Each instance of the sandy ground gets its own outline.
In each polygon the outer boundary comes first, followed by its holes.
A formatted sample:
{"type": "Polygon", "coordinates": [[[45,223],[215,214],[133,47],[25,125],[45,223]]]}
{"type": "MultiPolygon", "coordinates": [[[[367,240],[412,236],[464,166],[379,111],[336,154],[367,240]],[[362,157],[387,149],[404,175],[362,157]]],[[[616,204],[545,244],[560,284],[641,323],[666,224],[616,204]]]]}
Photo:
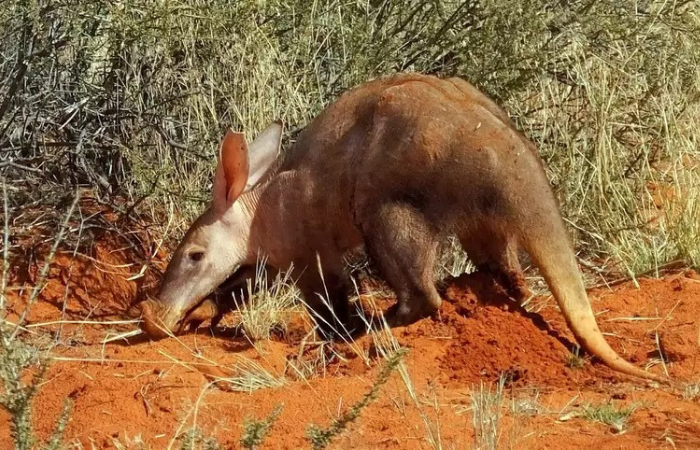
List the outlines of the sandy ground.
{"type": "MultiPolygon", "coordinates": [[[[686,382],[700,382],[696,367],[698,360],[698,316],[700,312],[700,276],[689,270],[651,279],[590,291],[590,297],[600,325],[612,346],[627,359],[658,374],[666,372],[681,385],[671,388],[621,377],[585,355],[582,369],[571,366],[573,339],[552,298],[541,297],[531,300],[530,313],[518,307],[485,275],[471,274],[450,281],[443,293],[445,301],[439,315],[393,331],[396,340],[410,351],[404,361],[416,395],[413,400],[398,373],[393,374],[378,398],[333,443],[334,448],[438,448],[472,448],[475,442],[471,394],[483,382],[492,390],[501,376],[506,376],[498,432],[498,448],[700,448],[700,397],[684,396],[686,382]],[[621,433],[610,426],[578,416],[585,406],[610,402],[616,408],[635,407],[621,433]]],[[[140,440],[152,448],[181,447],[177,436],[195,425],[206,435],[216,437],[223,448],[237,448],[245,418],[264,418],[280,404],[283,409],[263,448],[309,448],[305,435],[309,424],[326,426],[368,391],[383,361],[369,336],[352,345],[335,345],[334,352],[305,343],[301,357],[308,362],[324,353],[328,364],[304,380],[289,365],[299,357],[304,331],[302,321],[294,321],[288,333],[253,346],[246,338],[226,328],[213,333],[206,329],[174,339],[152,342],[138,337],[101,345],[104,337],[131,329],[135,325],[45,324],[57,320],[111,321],[123,318],[130,305],[158,280],[153,273],[134,281],[125,280],[140,269],[130,264],[129,250],[103,239],[90,249],[90,257],[61,253],[52,267],[48,284],[30,313],[28,339],[46,340],[60,330],[54,361],[34,405],[34,421],[40,437],[49,435],[65,399],[71,399],[73,407],[64,442],[91,448],[137,448],[140,440]],[[240,367],[241,361],[254,361],[283,382],[283,386],[247,392],[230,392],[211,385],[199,369],[213,361],[223,368],[240,367]]],[[[36,269],[19,261],[13,269],[10,318],[16,317],[26,305],[28,289],[36,279],[36,269]]],[[[8,415],[0,412],[0,441],[2,448],[10,448],[8,415]]]]}

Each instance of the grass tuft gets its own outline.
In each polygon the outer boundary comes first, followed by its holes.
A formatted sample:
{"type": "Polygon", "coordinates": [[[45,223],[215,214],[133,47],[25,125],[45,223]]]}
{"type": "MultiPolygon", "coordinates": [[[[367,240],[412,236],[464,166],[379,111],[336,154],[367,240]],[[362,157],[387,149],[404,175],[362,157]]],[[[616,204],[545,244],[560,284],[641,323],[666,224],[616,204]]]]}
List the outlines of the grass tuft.
{"type": "MultiPolygon", "coordinates": [[[[375,349],[379,355],[387,361],[408,350],[400,345],[394,336],[391,329],[374,302],[370,301],[370,308],[375,321],[379,321],[380,327],[372,326],[370,317],[369,319],[359,307],[357,312],[367,328],[371,330],[371,335],[375,349]]],[[[397,371],[413,404],[418,412],[426,432],[426,439],[431,448],[437,450],[441,450],[443,446],[440,426],[439,421],[432,421],[426,412],[422,401],[419,397],[409,373],[408,369],[404,361],[400,361],[397,366],[397,371]]]]}
{"type": "Polygon", "coordinates": [[[686,400],[692,401],[700,398],[700,383],[689,383],[684,387],[683,394],[683,399],[686,400]]]}
{"type": "Polygon", "coordinates": [[[503,394],[503,389],[505,384],[506,378],[502,375],[492,392],[491,387],[486,387],[482,381],[477,388],[473,387],[471,392],[472,408],[472,417],[475,434],[475,448],[493,450],[497,449],[500,434],[501,406],[503,394]]]}
{"type": "Polygon", "coordinates": [[[222,386],[225,390],[232,391],[248,392],[249,393],[262,389],[278,388],[287,384],[287,380],[284,377],[275,375],[253,360],[241,356],[232,369],[236,375],[228,377],[216,377],[216,384],[222,386]]]}
{"type": "Polygon", "coordinates": [[[247,302],[238,302],[234,292],[234,300],[240,320],[239,326],[244,330],[246,336],[254,341],[266,340],[270,338],[275,331],[283,333],[287,332],[287,323],[291,314],[296,310],[298,303],[298,292],[293,285],[289,271],[284,274],[278,273],[271,282],[263,263],[259,263],[256,268],[255,278],[247,281],[248,298],[247,302]]]}
{"type": "Polygon", "coordinates": [[[576,346],[573,350],[569,355],[566,364],[567,367],[574,369],[583,369],[585,366],[585,358],[580,355],[580,347],[576,346]]]}
{"type": "Polygon", "coordinates": [[[633,404],[627,407],[617,407],[610,402],[596,405],[586,405],[582,407],[581,417],[588,420],[602,423],[608,425],[614,432],[619,433],[623,432],[626,428],[631,414],[636,410],[638,406],[633,404]]]}

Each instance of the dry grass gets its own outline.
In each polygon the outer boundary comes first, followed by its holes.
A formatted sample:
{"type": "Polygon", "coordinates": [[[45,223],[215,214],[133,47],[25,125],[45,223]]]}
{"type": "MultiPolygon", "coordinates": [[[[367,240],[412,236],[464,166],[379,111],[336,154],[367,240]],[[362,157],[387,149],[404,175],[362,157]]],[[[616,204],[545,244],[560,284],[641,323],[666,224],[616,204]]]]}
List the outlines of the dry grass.
{"type": "Polygon", "coordinates": [[[284,274],[278,274],[271,282],[265,270],[264,264],[259,264],[256,270],[255,278],[247,282],[248,300],[240,303],[236,298],[236,292],[232,301],[236,304],[236,312],[239,318],[239,325],[244,331],[246,336],[253,341],[268,340],[273,332],[286,333],[288,320],[298,310],[300,305],[298,292],[295,288],[288,272],[284,274]]]}
{"type": "MultiPolygon", "coordinates": [[[[404,70],[464,76],[503,103],[521,128],[539,145],[571,230],[586,258],[625,275],[643,272],[678,257],[697,265],[698,220],[700,83],[695,69],[700,62],[700,21],[696,1],[664,1],[532,2],[418,1],[342,2],[338,1],[188,2],[145,3],[134,9],[104,1],[75,4],[69,0],[24,2],[11,1],[0,13],[0,37],[9,44],[0,59],[0,147],[5,153],[0,162],[0,173],[12,181],[12,209],[31,204],[61,203],[56,186],[90,186],[99,197],[116,194],[131,199],[120,211],[145,213],[164,223],[171,207],[175,213],[175,238],[207,200],[216,145],[225,128],[243,129],[251,135],[278,117],[287,124],[286,149],[300,128],[343,91],[374,76],[404,70]],[[513,39],[502,39],[502,29],[508,29],[513,39]]],[[[458,249],[442,264],[450,274],[466,269],[465,257],[458,249]]]]}
{"type": "MultiPolygon", "coordinates": [[[[700,80],[690,67],[698,62],[697,44],[693,44],[700,23],[696,8],[676,2],[650,2],[645,11],[612,18],[593,15],[583,20],[582,27],[608,27],[597,42],[585,33],[571,33],[572,44],[566,54],[570,64],[556,77],[543,77],[523,94],[511,96],[508,103],[528,135],[538,143],[569,224],[580,246],[600,259],[610,259],[623,274],[634,275],[679,258],[698,265],[697,246],[690,244],[697,234],[700,178],[697,121],[700,116],[698,100],[700,80]],[[666,28],[675,20],[680,29],[666,28]]],[[[617,11],[621,13],[635,5],[620,1],[617,11]]],[[[605,3],[598,3],[594,10],[617,9],[605,3]]]]}
{"type": "Polygon", "coordinates": [[[697,400],[700,396],[700,383],[689,383],[684,387],[682,396],[684,400],[692,401],[697,400]]]}
{"type": "Polygon", "coordinates": [[[287,380],[283,377],[272,373],[260,364],[244,357],[239,357],[239,361],[235,364],[233,368],[235,375],[230,377],[221,378],[220,381],[224,381],[229,390],[235,391],[250,392],[260,389],[278,388],[287,384],[287,380]]]}
{"type": "Polygon", "coordinates": [[[491,386],[485,386],[483,382],[477,387],[472,387],[471,397],[472,403],[472,418],[475,434],[475,448],[480,449],[494,450],[498,448],[498,445],[502,432],[500,424],[502,415],[501,409],[503,396],[503,389],[505,382],[505,377],[501,377],[499,381],[493,389],[493,391],[491,386]]]}
{"type": "MultiPolygon", "coordinates": [[[[412,380],[410,376],[408,367],[403,360],[399,360],[396,369],[402,381],[413,407],[415,407],[423,423],[425,431],[425,439],[430,447],[436,450],[441,450],[443,446],[439,422],[432,420],[426,411],[412,380]]],[[[371,336],[377,353],[386,361],[391,361],[398,355],[405,354],[408,350],[400,345],[394,336],[390,328],[382,316],[381,321],[379,326],[370,327],[370,320],[364,316],[362,316],[368,329],[371,329],[371,336]]],[[[374,317],[380,317],[379,309],[370,300],[370,307],[374,317]]]]}

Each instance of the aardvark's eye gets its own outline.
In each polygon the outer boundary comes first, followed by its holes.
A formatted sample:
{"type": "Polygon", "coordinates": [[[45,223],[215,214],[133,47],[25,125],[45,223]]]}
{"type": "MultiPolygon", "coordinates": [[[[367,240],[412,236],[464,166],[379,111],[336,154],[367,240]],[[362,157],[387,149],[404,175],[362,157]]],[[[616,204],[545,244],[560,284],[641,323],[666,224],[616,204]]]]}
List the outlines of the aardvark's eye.
{"type": "Polygon", "coordinates": [[[195,262],[198,262],[202,260],[204,256],[204,252],[200,251],[193,251],[188,254],[189,259],[195,262]]]}

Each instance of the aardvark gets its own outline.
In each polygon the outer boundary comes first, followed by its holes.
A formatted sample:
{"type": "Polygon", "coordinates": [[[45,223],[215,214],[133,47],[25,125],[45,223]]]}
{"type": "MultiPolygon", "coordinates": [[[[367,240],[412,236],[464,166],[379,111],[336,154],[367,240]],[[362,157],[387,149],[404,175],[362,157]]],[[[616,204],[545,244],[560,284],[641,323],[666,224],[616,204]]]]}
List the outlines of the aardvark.
{"type": "Polygon", "coordinates": [[[142,302],[143,329],[154,338],[183,331],[189,324],[216,316],[216,308],[206,297],[236,270],[264,258],[269,266],[283,271],[290,267],[308,306],[321,318],[317,320],[326,332],[348,318],[348,281],[343,255],[362,245],[383,277],[396,293],[398,303],[386,314],[390,326],[407,325],[438,310],[441,300],[434,283],[434,267],[439,241],[454,233],[473,262],[494,274],[516,300],[526,295],[517,250],[522,247],[541,271],[579,345],[615,370],[638,377],[661,380],[622,359],[607,343],[594,318],[570,242],[535,146],[518,131],[501,108],[470,84],[458,78],[443,79],[416,74],[402,74],[372,81],[346,92],[309,124],[290,151],[278,157],[283,127],[275,122],[249,144],[242,133],[227,132],[221,145],[210,207],[193,223],[171,259],[156,299],[142,302]]]}

